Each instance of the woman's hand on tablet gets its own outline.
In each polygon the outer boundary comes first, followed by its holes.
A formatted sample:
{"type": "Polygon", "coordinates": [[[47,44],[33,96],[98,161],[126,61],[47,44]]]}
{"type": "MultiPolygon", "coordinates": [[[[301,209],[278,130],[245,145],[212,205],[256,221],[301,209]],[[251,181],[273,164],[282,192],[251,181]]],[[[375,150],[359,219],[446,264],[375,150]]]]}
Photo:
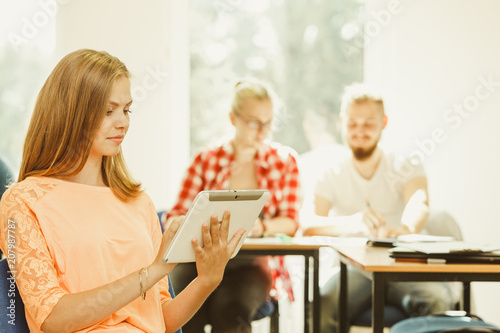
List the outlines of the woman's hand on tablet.
{"type": "Polygon", "coordinates": [[[192,245],[196,254],[196,265],[198,274],[198,278],[208,285],[208,288],[215,289],[221,281],[227,264],[245,231],[244,229],[239,229],[228,243],[228,237],[230,218],[230,212],[225,210],[221,222],[216,215],[212,216],[210,220],[210,228],[208,224],[202,225],[203,249],[195,238],[192,241],[192,245]]]}
{"type": "Polygon", "coordinates": [[[168,227],[163,234],[161,243],[160,248],[154,261],[152,265],[156,265],[164,269],[165,275],[170,273],[176,265],[176,263],[168,263],[168,264],[163,261],[163,257],[165,253],[173,239],[173,238],[180,226],[185,217],[186,216],[178,216],[172,220],[168,227]]]}

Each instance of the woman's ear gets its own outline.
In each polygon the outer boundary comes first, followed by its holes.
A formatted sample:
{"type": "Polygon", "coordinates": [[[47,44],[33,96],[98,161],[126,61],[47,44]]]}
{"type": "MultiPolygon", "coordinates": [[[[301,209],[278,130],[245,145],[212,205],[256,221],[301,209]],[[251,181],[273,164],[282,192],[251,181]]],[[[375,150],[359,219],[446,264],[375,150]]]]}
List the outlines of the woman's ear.
{"type": "Polygon", "coordinates": [[[235,126],[236,126],[235,123],[235,119],[236,117],[233,111],[230,111],[229,114],[230,120],[232,125],[235,126]]]}
{"type": "Polygon", "coordinates": [[[384,114],[383,123],[383,128],[385,128],[387,126],[388,118],[386,114],[384,114]]]}

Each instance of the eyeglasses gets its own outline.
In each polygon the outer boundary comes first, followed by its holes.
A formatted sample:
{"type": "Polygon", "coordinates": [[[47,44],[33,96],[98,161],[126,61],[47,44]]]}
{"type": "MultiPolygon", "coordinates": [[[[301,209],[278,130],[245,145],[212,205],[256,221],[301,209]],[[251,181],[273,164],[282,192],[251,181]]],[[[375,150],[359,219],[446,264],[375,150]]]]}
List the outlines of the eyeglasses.
{"type": "Polygon", "coordinates": [[[254,130],[263,131],[267,132],[273,130],[274,128],[274,124],[272,120],[267,122],[263,122],[256,120],[249,119],[242,115],[238,113],[233,111],[236,117],[240,118],[248,127],[254,130]]]}

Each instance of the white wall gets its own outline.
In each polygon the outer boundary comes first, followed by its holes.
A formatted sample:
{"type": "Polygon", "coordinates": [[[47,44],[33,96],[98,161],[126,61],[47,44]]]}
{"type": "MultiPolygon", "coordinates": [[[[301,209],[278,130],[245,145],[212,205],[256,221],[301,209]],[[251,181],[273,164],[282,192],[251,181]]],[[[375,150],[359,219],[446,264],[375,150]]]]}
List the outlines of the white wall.
{"type": "Polygon", "coordinates": [[[170,208],[177,193],[181,178],[189,159],[189,67],[187,1],[150,0],[146,2],[140,1],[127,1],[126,7],[120,0],[87,0],[85,1],[59,1],[56,25],[57,32],[56,45],[58,59],[70,52],[82,48],[89,48],[106,51],[122,60],[134,76],[132,83],[133,111],[130,130],[123,145],[126,159],[135,177],[141,181],[158,209],[170,208]]]}
{"type": "MultiPolygon", "coordinates": [[[[389,122],[384,138],[385,145],[419,156],[424,160],[429,179],[431,206],[440,209],[446,209],[458,220],[467,241],[500,243],[500,178],[497,173],[500,168],[500,126],[500,46],[498,42],[500,1],[492,0],[471,1],[467,0],[404,0],[398,1],[368,0],[367,5],[367,17],[373,29],[368,32],[370,41],[365,50],[365,80],[371,83],[382,85],[386,91],[389,122]],[[461,106],[464,111],[460,114],[452,110],[461,106]],[[496,83],[486,86],[482,80],[490,80],[496,83]]],[[[500,325],[499,312],[500,283],[473,283],[473,296],[476,306],[475,312],[485,319],[500,325]]]]}

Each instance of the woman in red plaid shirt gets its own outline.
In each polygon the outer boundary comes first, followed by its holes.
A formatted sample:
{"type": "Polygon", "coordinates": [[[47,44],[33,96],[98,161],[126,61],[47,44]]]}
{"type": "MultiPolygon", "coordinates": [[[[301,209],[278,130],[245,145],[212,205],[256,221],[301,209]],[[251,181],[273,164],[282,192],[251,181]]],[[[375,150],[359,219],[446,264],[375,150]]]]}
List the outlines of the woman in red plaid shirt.
{"type": "MultiPolygon", "coordinates": [[[[167,215],[167,223],[177,216],[186,214],[196,195],[203,190],[222,190],[269,189],[271,196],[249,233],[249,237],[257,237],[272,236],[279,233],[293,236],[298,227],[300,200],[299,174],[294,149],[266,140],[273,129],[274,109],[277,101],[272,90],[263,83],[252,78],[236,83],[230,114],[230,120],[235,129],[235,136],[230,140],[217,147],[204,150],[197,155],[188,169],[183,181],[177,202],[167,215]]],[[[184,333],[202,332],[205,325],[210,323],[213,332],[251,332],[251,322],[259,308],[268,298],[272,280],[267,257],[260,257],[253,259],[238,259],[229,262],[222,282],[197,313],[183,328],[184,333]]],[[[175,290],[180,291],[196,277],[196,268],[194,264],[179,264],[171,275],[175,290]]]]}

